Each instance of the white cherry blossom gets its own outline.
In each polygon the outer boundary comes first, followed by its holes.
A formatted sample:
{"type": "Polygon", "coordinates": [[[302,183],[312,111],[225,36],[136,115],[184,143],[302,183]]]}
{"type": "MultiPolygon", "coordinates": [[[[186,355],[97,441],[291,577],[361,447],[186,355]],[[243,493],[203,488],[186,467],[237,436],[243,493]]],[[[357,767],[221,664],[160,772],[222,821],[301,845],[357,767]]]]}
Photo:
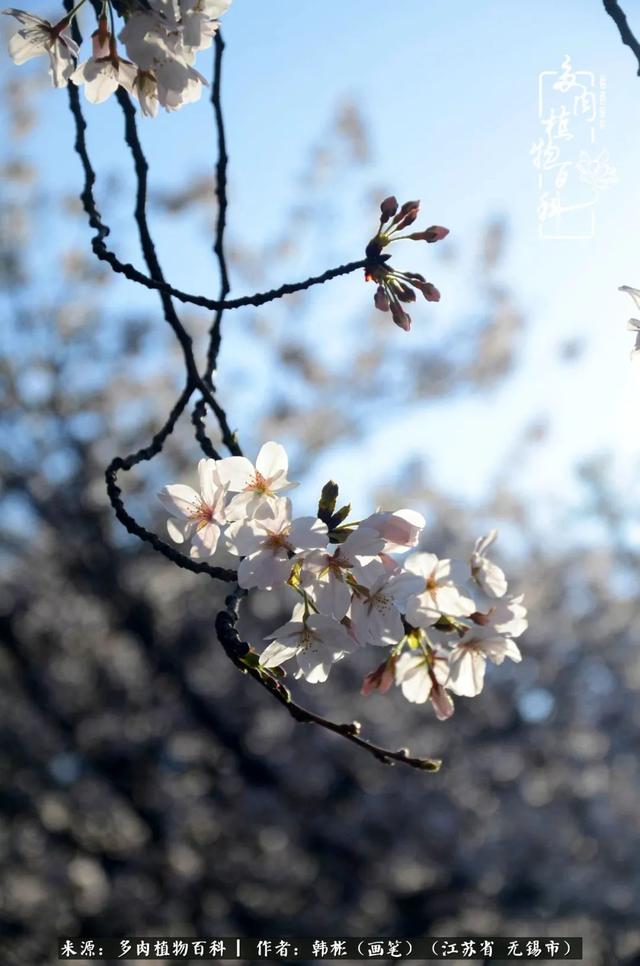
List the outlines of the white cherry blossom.
{"type": "Polygon", "coordinates": [[[505,596],[497,600],[493,600],[488,597],[476,601],[478,608],[472,618],[474,623],[484,628],[490,628],[500,635],[513,638],[518,637],[528,628],[528,622],[526,618],[527,610],[523,603],[524,594],[517,596],[505,596]]]}
{"type": "Polygon", "coordinates": [[[304,677],[308,683],[321,683],[326,681],[332,664],[341,659],[353,648],[353,642],[342,625],[329,617],[319,614],[311,614],[304,620],[303,618],[291,620],[264,639],[272,641],[261,655],[260,664],[267,668],[277,667],[296,656],[299,668],[299,676],[304,677]]]}
{"type": "Polygon", "coordinates": [[[501,664],[506,657],[517,663],[521,662],[522,656],[515,642],[510,638],[501,636],[490,628],[472,628],[461,638],[451,652],[449,658],[450,675],[447,686],[457,695],[473,697],[482,692],[487,658],[497,665],[501,664]]]}
{"type": "Polygon", "coordinates": [[[217,548],[222,526],[226,520],[224,505],[226,490],[219,480],[216,470],[216,461],[209,459],[200,459],[198,467],[200,493],[187,485],[175,484],[164,487],[158,494],[158,498],[170,515],[167,525],[169,534],[176,544],[191,540],[190,555],[196,559],[213,555],[217,548]]]}
{"type": "Polygon", "coordinates": [[[429,655],[424,653],[404,652],[397,660],[395,668],[395,681],[400,687],[405,698],[412,703],[424,703],[429,699],[439,720],[445,720],[453,714],[455,706],[444,686],[449,678],[449,667],[447,655],[436,653],[429,655]]]}
{"type": "Polygon", "coordinates": [[[234,520],[252,516],[260,506],[265,504],[274,510],[280,495],[298,484],[287,481],[288,459],[285,449],[281,445],[271,441],[264,444],[259,451],[255,466],[246,457],[232,456],[219,461],[219,470],[221,478],[231,491],[237,494],[229,505],[229,518],[234,520]]]}
{"type": "Polygon", "coordinates": [[[46,20],[27,12],[12,7],[1,12],[17,19],[23,26],[10,38],[9,52],[15,64],[20,65],[37,56],[45,54],[49,56],[50,66],[49,71],[54,87],[65,87],[74,70],[79,50],[77,44],[64,32],[67,22],[65,18],[55,25],[46,20]]]}
{"type": "Polygon", "coordinates": [[[78,86],[84,85],[86,99],[95,104],[105,101],[121,86],[132,93],[137,74],[137,69],[134,64],[119,57],[108,34],[104,40],[97,30],[93,36],[93,55],[78,66],[69,79],[78,86]]]}
{"type": "Polygon", "coordinates": [[[507,582],[504,572],[494,563],[486,557],[486,551],[495,541],[497,537],[497,530],[493,529],[488,535],[477,540],[470,560],[471,572],[472,577],[484,593],[490,597],[499,598],[505,594],[507,589],[507,582]]]}
{"type": "Polygon", "coordinates": [[[365,582],[361,593],[353,596],[351,607],[351,620],[356,637],[360,643],[381,646],[392,646],[397,644],[404,635],[404,627],[400,611],[404,606],[408,597],[416,592],[421,585],[421,579],[410,573],[390,573],[381,566],[379,571],[369,567],[364,576],[365,582]]]}
{"type": "Polygon", "coordinates": [[[428,627],[442,616],[459,617],[471,615],[477,608],[472,598],[463,592],[457,584],[465,582],[466,576],[461,565],[449,559],[440,559],[433,553],[417,553],[409,556],[404,563],[405,570],[422,578],[422,588],[408,600],[406,613],[407,619],[413,626],[428,627]]]}
{"type": "Polygon", "coordinates": [[[327,544],[328,534],[326,525],[316,517],[303,517],[291,520],[291,503],[285,498],[278,501],[271,517],[269,507],[263,507],[262,511],[251,520],[236,520],[229,525],[226,533],[227,547],[233,554],[244,557],[238,568],[238,581],[241,587],[267,589],[283,585],[288,580],[293,562],[292,557],[296,552],[323,548],[327,544]]]}
{"type": "Polygon", "coordinates": [[[347,581],[348,575],[353,574],[356,579],[360,579],[369,565],[376,560],[376,555],[383,549],[384,541],[374,529],[361,525],[347,536],[343,544],[332,544],[325,549],[312,551],[304,556],[300,580],[301,586],[309,591],[319,611],[340,620],[347,614],[351,600],[351,589],[347,581]]]}

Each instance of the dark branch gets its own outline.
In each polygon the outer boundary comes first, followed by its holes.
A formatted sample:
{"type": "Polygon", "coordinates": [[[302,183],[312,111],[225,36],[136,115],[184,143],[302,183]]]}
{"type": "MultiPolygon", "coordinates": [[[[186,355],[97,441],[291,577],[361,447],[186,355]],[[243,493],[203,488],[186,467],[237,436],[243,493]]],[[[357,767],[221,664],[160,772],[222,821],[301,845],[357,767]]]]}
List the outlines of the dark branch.
{"type": "Polygon", "coordinates": [[[143,527],[126,511],[121,496],[121,491],[117,481],[118,471],[128,471],[134,466],[144,461],[149,461],[162,450],[164,443],[173,430],[178,419],[184,410],[194,390],[193,384],[189,381],[173,408],[165,424],[153,438],[151,444],[126,457],[116,457],[109,465],[105,474],[108,496],[117,518],[129,533],[150,544],[154,549],[162,554],[178,566],[196,573],[205,573],[214,578],[229,582],[235,580],[237,576],[236,572],[225,568],[213,567],[203,561],[196,561],[177,551],[154,534],[143,527]]]}
{"type": "MultiPolygon", "coordinates": [[[[214,73],[211,98],[216,123],[217,145],[216,183],[217,213],[216,233],[214,249],[220,272],[220,300],[224,300],[230,289],[230,285],[224,249],[224,238],[227,208],[227,170],[228,160],[221,97],[222,67],[222,57],[225,46],[220,29],[215,36],[214,73]]],[[[204,379],[214,392],[212,379],[221,343],[221,325],[224,308],[218,308],[211,326],[204,379]]],[[[206,433],[206,401],[202,398],[197,401],[192,414],[192,422],[194,426],[196,439],[205,455],[211,458],[214,450],[206,433]]],[[[233,452],[232,445],[237,442],[228,424],[224,410],[213,407],[225,444],[233,452]]],[[[237,453],[242,453],[238,446],[237,453]]]]}
{"type": "Polygon", "coordinates": [[[225,600],[226,609],[218,613],[215,623],[217,635],[228,657],[239,669],[248,674],[275,697],[289,712],[296,721],[316,725],[332,732],[358,745],[384,764],[394,764],[398,762],[420,770],[434,772],[439,771],[441,764],[441,760],[411,756],[406,748],[393,751],[378,746],[360,737],[360,724],[355,721],[341,724],[325,718],[297,704],[292,700],[287,688],[275,677],[246,662],[246,658],[252,651],[251,647],[240,639],[236,629],[239,601],[244,592],[239,589],[225,600]]]}
{"type": "Polygon", "coordinates": [[[629,46],[638,61],[638,68],[637,73],[640,77],[640,45],[630,28],[625,14],[616,0],[603,0],[605,10],[617,25],[623,44],[629,46]]]}

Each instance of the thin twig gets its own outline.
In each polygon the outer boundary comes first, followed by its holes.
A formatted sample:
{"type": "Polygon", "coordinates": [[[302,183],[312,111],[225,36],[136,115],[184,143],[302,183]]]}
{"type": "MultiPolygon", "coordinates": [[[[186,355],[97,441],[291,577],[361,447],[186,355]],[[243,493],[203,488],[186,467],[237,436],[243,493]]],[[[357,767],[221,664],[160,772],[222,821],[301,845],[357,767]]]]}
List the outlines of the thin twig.
{"type": "Polygon", "coordinates": [[[602,0],[605,10],[617,25],[623,44],[628,45],[635,55],[639,65],[637,73],[640,77],[640,45],[630,28],[625,14],[616,0],[602,0]]]}
{"type": "Polygon", "coordinates": [[[136,465],[144,461],[149,461],[161,452],[165,441],[172,432],[176,423],[192,395],[195,387],[189,380],[186,386],[170,413],[168,419],[149,445],[128,456],[114,458],[107,468],[105,474],[108,496],[117,518],[128,532],[149,544],[178,566],[194,573],[205,573],[213,578],[229,582],[233,581],[238,577],[235,571],[212,566],[203,561],[196,561],[179,552],[137,522],[125,509],[116,477],[119,471],[128,471],[136,465]]]}
{"type": "Polygon", "coordinates": [[[334,722],[299,705],[292,700],[288,691],[277,678],[245,662],[252,649],[248,644],[240,640],[236,627],[238,616],[239,601],[245,593],[237,588],[225,601],[225,609],[218,613],[215,623],[217,635],[228,656],[239,669],[248,674],[270,693],[285,707],[296,721],[316,725],[332,732],[358,745],[384,764],[394,764],[398,762],[423,771],[436,772],[441,768],[441,760],[422,757],[411,756],[408,749],[404,748],[394,751],[375,745],[360,736],[360,722],[339,723],[334,722]]]}
{"type": "MultiPolygon", "coordinates": [[[[216,124],[217,148],[216,181],[217,215],[215,240],[213,249],[217,259],[220,273],[220,286],[219,299],[223,301],[229,292],[230,284],[224,248],[224,238],[228,202],[227,193],[227,174],[228,158],[221,98],[222,72],[222,58],[225,45],[219,29],[215,36],[214,72],[211,98],[216,124]]],[[[214,393],[213,376],[221,343],[221,326],[224,309],[218,307],[211,326],[204,379],[214,393]]],[[[206,402],[203,397],[196,402],[191,416],[196,438],[206,456],[212,458],[213,448],[206,432],[206,402]]],[[[228,447],[230,440],[237,441],[228,424],[225,412],[221,409],[216,415],[223,439],[228,447]]],[[[238,444],[236,454],[241,455],[241,450],[238,444]]]]}

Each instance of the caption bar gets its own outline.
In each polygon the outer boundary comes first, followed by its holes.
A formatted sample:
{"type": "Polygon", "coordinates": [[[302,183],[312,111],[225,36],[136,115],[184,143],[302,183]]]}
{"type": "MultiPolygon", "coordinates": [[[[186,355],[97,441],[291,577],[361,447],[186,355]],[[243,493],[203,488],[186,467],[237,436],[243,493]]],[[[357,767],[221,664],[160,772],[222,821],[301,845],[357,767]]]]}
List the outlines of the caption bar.
{"type": "Polygon", "coordinates": [[[107,959],[127,961],[159,960],[186,961],[248,960],[285,961],[336,959],[355,960],[395,959],[402,960],[432,960],[493,958],[506,961],[582,960],[582,939],[573,937],[453,938],[440,937],[404,939],[358,937],[354,938],[220,939],[202,939],[170,937],[127,937],[118,939],[72,938],[58,938],[58,960],[102,960],[107,959]]]}

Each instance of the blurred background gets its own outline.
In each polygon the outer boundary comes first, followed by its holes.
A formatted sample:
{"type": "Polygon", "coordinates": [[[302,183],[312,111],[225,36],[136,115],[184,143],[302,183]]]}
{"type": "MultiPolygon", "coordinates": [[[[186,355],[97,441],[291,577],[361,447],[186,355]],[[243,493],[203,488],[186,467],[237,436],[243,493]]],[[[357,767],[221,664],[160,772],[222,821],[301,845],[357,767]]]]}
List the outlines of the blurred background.
{"type": "MultiPolygon", "coordinates": [[[[323,690],[299,683],[298,700],[336,719],[358,718],[372,740],[445,759],[437,776],[382,766],[347,743],[294,723],[266,692],[236,672],[217,646],[212,622],[225,588],[176,568],[118,527],[105,496],[103,470],[112,457],[148,443],[183,386],[182,361],[154,294],[111,275],[91,254],[89,230],[78,201],[81,178],[65,91],[51,91],[42,59],[18,69],[2,57],[2,272],[0,568],[2,962],[14,966],[54,963],[55,935],[580,935],[588,964],[640,964],[639,706],[637,436],[640,376],[629,360],[631,303],[617,286],[640,286],[637,233],[640,94],[637,64],[599,2],[488,3],[236,0],[224,18],[223,96],[230,161],[228,251],[233,295],[264,289],[360,257],[386,195],[423,200],[419,227],[444,224],[452,233],[438,246],[393,245],[393,265],[422,272],[443,292],[440,304],[416,303],[408,336],[372,307],[373,287],[356,274],[265,307],[226,313],[218,379],[219,396],[250,458],[267,438],[282,441],[290,453],[296,513],[313,512],[322,483],[333,477],[358,518],[376,508],[416,507],[427,517],[423,548],[466,557],[476,536],[498,526],[497,558],[531,609],[522,665],[491,668],[481,697],[457,700],[454,719],[439,724],[428,707],[409,705],[398,691],[362,698],[358,687],[379,656],[364,653],[336,667],[323,690]],[[568,54],[574,70],[592,75],[598,103],[592,122],[576,109],[571,121],[577,138],[559,141],[572,189],[581,191],[589,221],[565,233],[542,196],[534,145],[547,138],[539,101],[542,72],[560,72],[568,54]]],[[[139,122],[151,170],[151,225],[165,273],[179,288],[214,296],[219,285],[213,253],[216,143],[211,106],[205,99],[177,113],[139,122]]],[[[98,201],[119,257],[142,266],[132,214],[134,185],[117,103],[85,107],[98,201]]],[[[162,533],[165,519],[154,494],[165,482],[194,482],[198,451],[185,414],[162,455],[123,478],[127,504],[142,523],[162,533]]],[[[255,642],[286,619],[289,601],[266,592],[251,596],[242,629],[255,642]]],[[[181,317],[204,352],[209,314],[179,305],[181,317]]],[[[640,8],[628,0],[629,23],[640,35],[640,8]]],[[[34,12],[58,19],[56,6],[37,4],[34,12]]],[[[211,77],[210,51],[198,66],[211,77]]]]}

